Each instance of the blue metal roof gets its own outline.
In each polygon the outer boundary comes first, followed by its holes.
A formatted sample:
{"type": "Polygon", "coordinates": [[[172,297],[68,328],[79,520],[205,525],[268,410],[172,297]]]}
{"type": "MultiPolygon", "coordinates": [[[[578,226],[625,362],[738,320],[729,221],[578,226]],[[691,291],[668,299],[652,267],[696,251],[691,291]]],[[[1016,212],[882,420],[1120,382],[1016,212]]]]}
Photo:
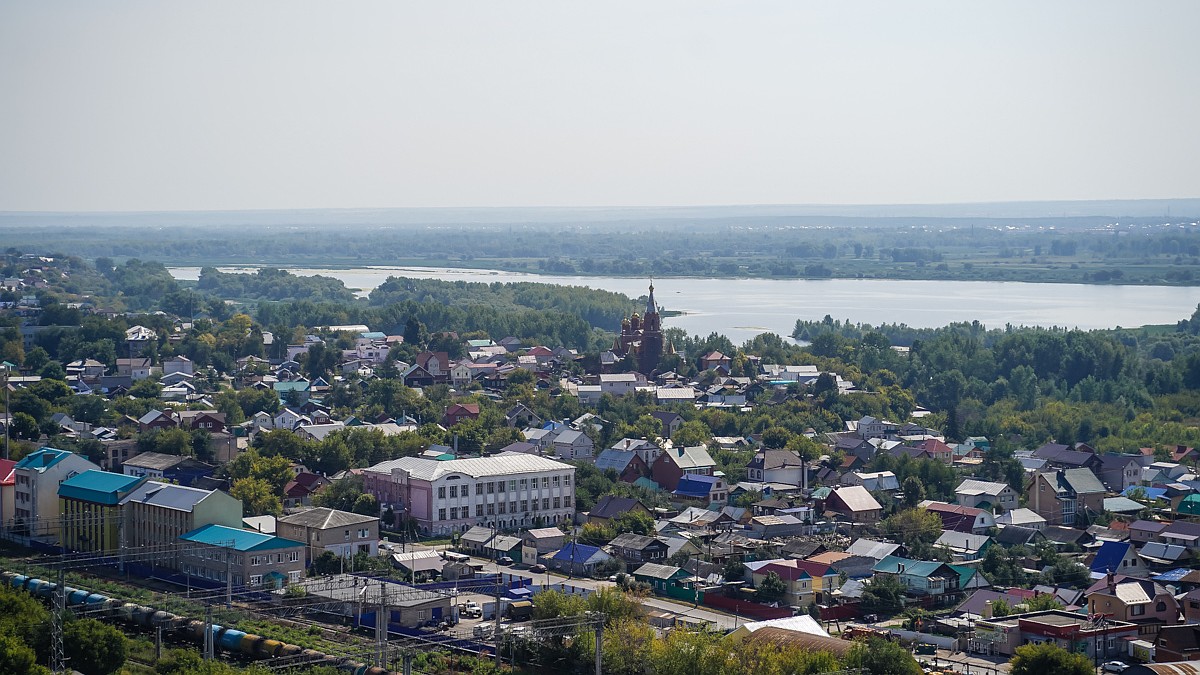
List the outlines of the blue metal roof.
{"type": "Polygon", "coordinates": [[[565,546],[556,553],[553,559],[560,561],[572,561],[576,563],[585,563],[589,561],[598,554],[604,553],[598,547],[574,543],[570,543],[565,546]]]}
{"type": "Polygon", "coordinates": [[[674,493],[677,495],[701,498],[707,498],[711,492],[716,483],[721,478],[713,476],[701,476],[685,475],[680,480],[674,493]]]}
{"type": "Polygon", "coordinates": [[[1144,492],[1147,498],[1154,500],[1163,499],[1168,491],[1164,488],[1160,488],[1146,487],[1134,485],[1127,488],[1121,493],[1124,497],[1129,497],[1135,492],[1140,490],[1144,492]]]}
{"type": "Polygon", "coordinates": [[[89,470],[64,480],[59,486],[58,495],[63,498],[76,499],[104,505],[116,505],[124,495],[146,480],[146,477],[131,476],[98,470],[89,470]]]}
{"type": "Polygon", "coordinates": [[[1178,568],[1154,575],[1150,578],[1154,581],[1172,583],[1182,580],[1191,570],[1187,568],[1178,568]]]}
{"type": "Polygon", "coordinates": [[[1121,568],[1121,562],[1126,555],[1131,545],[1129,542],[1123,542],[1105,541],[1098,550],[1090,566],[1090,571],[1099,573],[1118,572],[1121,568]]]}
{"type": "Polygon", "coordinates": [[[182,540],[229,548],[239,551],[253,551],[297,547],[304,547],[303,543],[249,530],[242,530],[220,525],[210,524],[192,531],[181,536],[182,540]]]}

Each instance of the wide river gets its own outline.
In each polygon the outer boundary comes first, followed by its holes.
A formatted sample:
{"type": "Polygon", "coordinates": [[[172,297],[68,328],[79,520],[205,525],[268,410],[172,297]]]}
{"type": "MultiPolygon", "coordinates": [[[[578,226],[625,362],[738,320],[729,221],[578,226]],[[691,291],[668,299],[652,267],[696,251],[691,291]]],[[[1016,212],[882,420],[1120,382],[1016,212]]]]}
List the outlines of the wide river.
{"type": "MultiPolygon", "coordinates": [[[[765,331],[789,336],[797,319],[818,320],[826,316],[871,324],[902,323],[917,327],[940,327],[952,322],[977,320],[993,328],[1015,325],[1076,327],[1085,329],[1167,324],[1190,317],[1200,301],[1200,287],[1129,286],[1006,282],[859,280],[849,279],[808,280],[665,278],[656,281],[656,299],[663,308],[686,313],[665,319],[664,325],[681,328],[692,334],[722,333],[737,344],[765,331]]],[[[293,274],[331,276],[365,295],[390,276],[476,282],[528,281],[599,288],[636,297],[646,294],[648,280],[633,278],[551,276],[473,269],[401,267],[370,267],[351,269],[288,268],[293,274]]],[[[178,267],[169,269],[178,280],[198,279],[199,267],[178,267]]],[[[255,270],[244,267],[222,268],[224,272],[255,270]]]]}

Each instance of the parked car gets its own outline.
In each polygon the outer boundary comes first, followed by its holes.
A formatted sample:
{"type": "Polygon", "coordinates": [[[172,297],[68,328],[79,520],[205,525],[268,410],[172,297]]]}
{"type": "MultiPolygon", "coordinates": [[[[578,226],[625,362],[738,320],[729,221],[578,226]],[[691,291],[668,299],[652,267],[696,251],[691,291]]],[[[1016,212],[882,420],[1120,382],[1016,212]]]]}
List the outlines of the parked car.
{"type": "Polygon", "coordinates": [[[1119,660],[1115,660],[1104,663],[1102,668],[1104,672],[1117,673],[1123,672],[1129,668],[1129,665],[1119,660]]]}
{"type": "Polygon", "coordinates": [[[538,563],[530,567],[528,571],[535,573],[545,573],[547,570],[546,565],[538,563]]]}
{"type": "Polygon", "coordinates": [[[508,566],[513,564],[514,562],[512,558],[508,556],[503,556],[497,560],[499,565],[508,566]]]}

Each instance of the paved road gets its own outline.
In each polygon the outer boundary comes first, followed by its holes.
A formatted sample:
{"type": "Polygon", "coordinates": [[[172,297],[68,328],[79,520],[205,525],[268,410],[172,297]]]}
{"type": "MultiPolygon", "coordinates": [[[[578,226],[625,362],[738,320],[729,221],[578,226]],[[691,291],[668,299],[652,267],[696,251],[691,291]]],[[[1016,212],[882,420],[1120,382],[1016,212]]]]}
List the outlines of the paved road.
{"type": "Polygon", "coordinates": [[[955,672],[974,675],[999,675],[1009,672],[1009,664],[1006,658],[1000,657],[986,657],[939,649],[935,656],[920,656],[918,660],[927,661],[936,666],[945,667],[949,665],[955,672]]]}
{"type": "MultiPolygon", "coordinates": [[[[654,597],[644,599],[643,604],[655,609],[669,612],[692,619],[713,623],[723,630],[731,630],[747,621],[743,618],[705,607],[698,608],[654,597]]],[[[611,581],[577,577],[571,578],[553,571],[537,574],[510,566],[503,566],[478,558],[473,558],[475,562],[483,564],[483,572],[487,574],[500,573],[531,578],[537,583],[547,585],[568,584],[593,590],[616,585],[611,581]]]]}

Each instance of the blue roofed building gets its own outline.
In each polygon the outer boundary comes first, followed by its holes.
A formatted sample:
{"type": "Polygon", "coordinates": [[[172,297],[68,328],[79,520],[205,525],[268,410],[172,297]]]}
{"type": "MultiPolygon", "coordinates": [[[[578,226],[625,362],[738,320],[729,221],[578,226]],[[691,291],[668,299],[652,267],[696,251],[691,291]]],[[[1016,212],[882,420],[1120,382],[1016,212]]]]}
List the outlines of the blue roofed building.
{"type": "Polygon", "coordinates": [[[596,566],[614,558],[597,547],[572,542],[566,545],[551,557],[549,561],[549,566],[554,569],[563,571],[573,575],[582,576],[591,576],[595,570],[596,566]]]}
{"type": "Polygon", "coordinates": [[[59,486],[64,480],[90,470],[100,470],[99,466],[80,455],[63,450],[45,447],[31,453],[16,463],[13,470],[14,480],[14,499],[13,520],[11,524],[17,536],[25,536],[48,543],[58,543],[60,534],[59,501],[59,486]]]}
{"type": "Polygon", "coordinates": [[[58,491],[62,529],[60,544],[68,550],[94,552],[118,550],[127,544],[120,539],[123,515],[121,501],[147,479],[94,469],[75,475],[61,482],[58,491]]]}
{"type": "Polygon", "coordinates": [[[1134,546],[1129,541],[1104,541],[1098,550],[1089,567],[1093,579],[1104,578],[1108,573],[1142,577],[1148,576],[1149,571],[1141,560],[1134,546]]]}
{"type": "Polygon", "coordinates": [[[680,478],[676,488],[672,493],[678,501],[696,504],[707,507],[712,504],[724,505],[728,497],[728,489],[723,477],[693,474],[684,474],[680,478]]]}
{"type": "Polygon", "coordinates": [[[224,585],[229,581],[236,587],[280,587],[285,584],[300,581],[304,575],[305,566],[304,543],[255,531],[209,524],[180,536],[180,553],[181,571],[200,585],[224,585]]]}

